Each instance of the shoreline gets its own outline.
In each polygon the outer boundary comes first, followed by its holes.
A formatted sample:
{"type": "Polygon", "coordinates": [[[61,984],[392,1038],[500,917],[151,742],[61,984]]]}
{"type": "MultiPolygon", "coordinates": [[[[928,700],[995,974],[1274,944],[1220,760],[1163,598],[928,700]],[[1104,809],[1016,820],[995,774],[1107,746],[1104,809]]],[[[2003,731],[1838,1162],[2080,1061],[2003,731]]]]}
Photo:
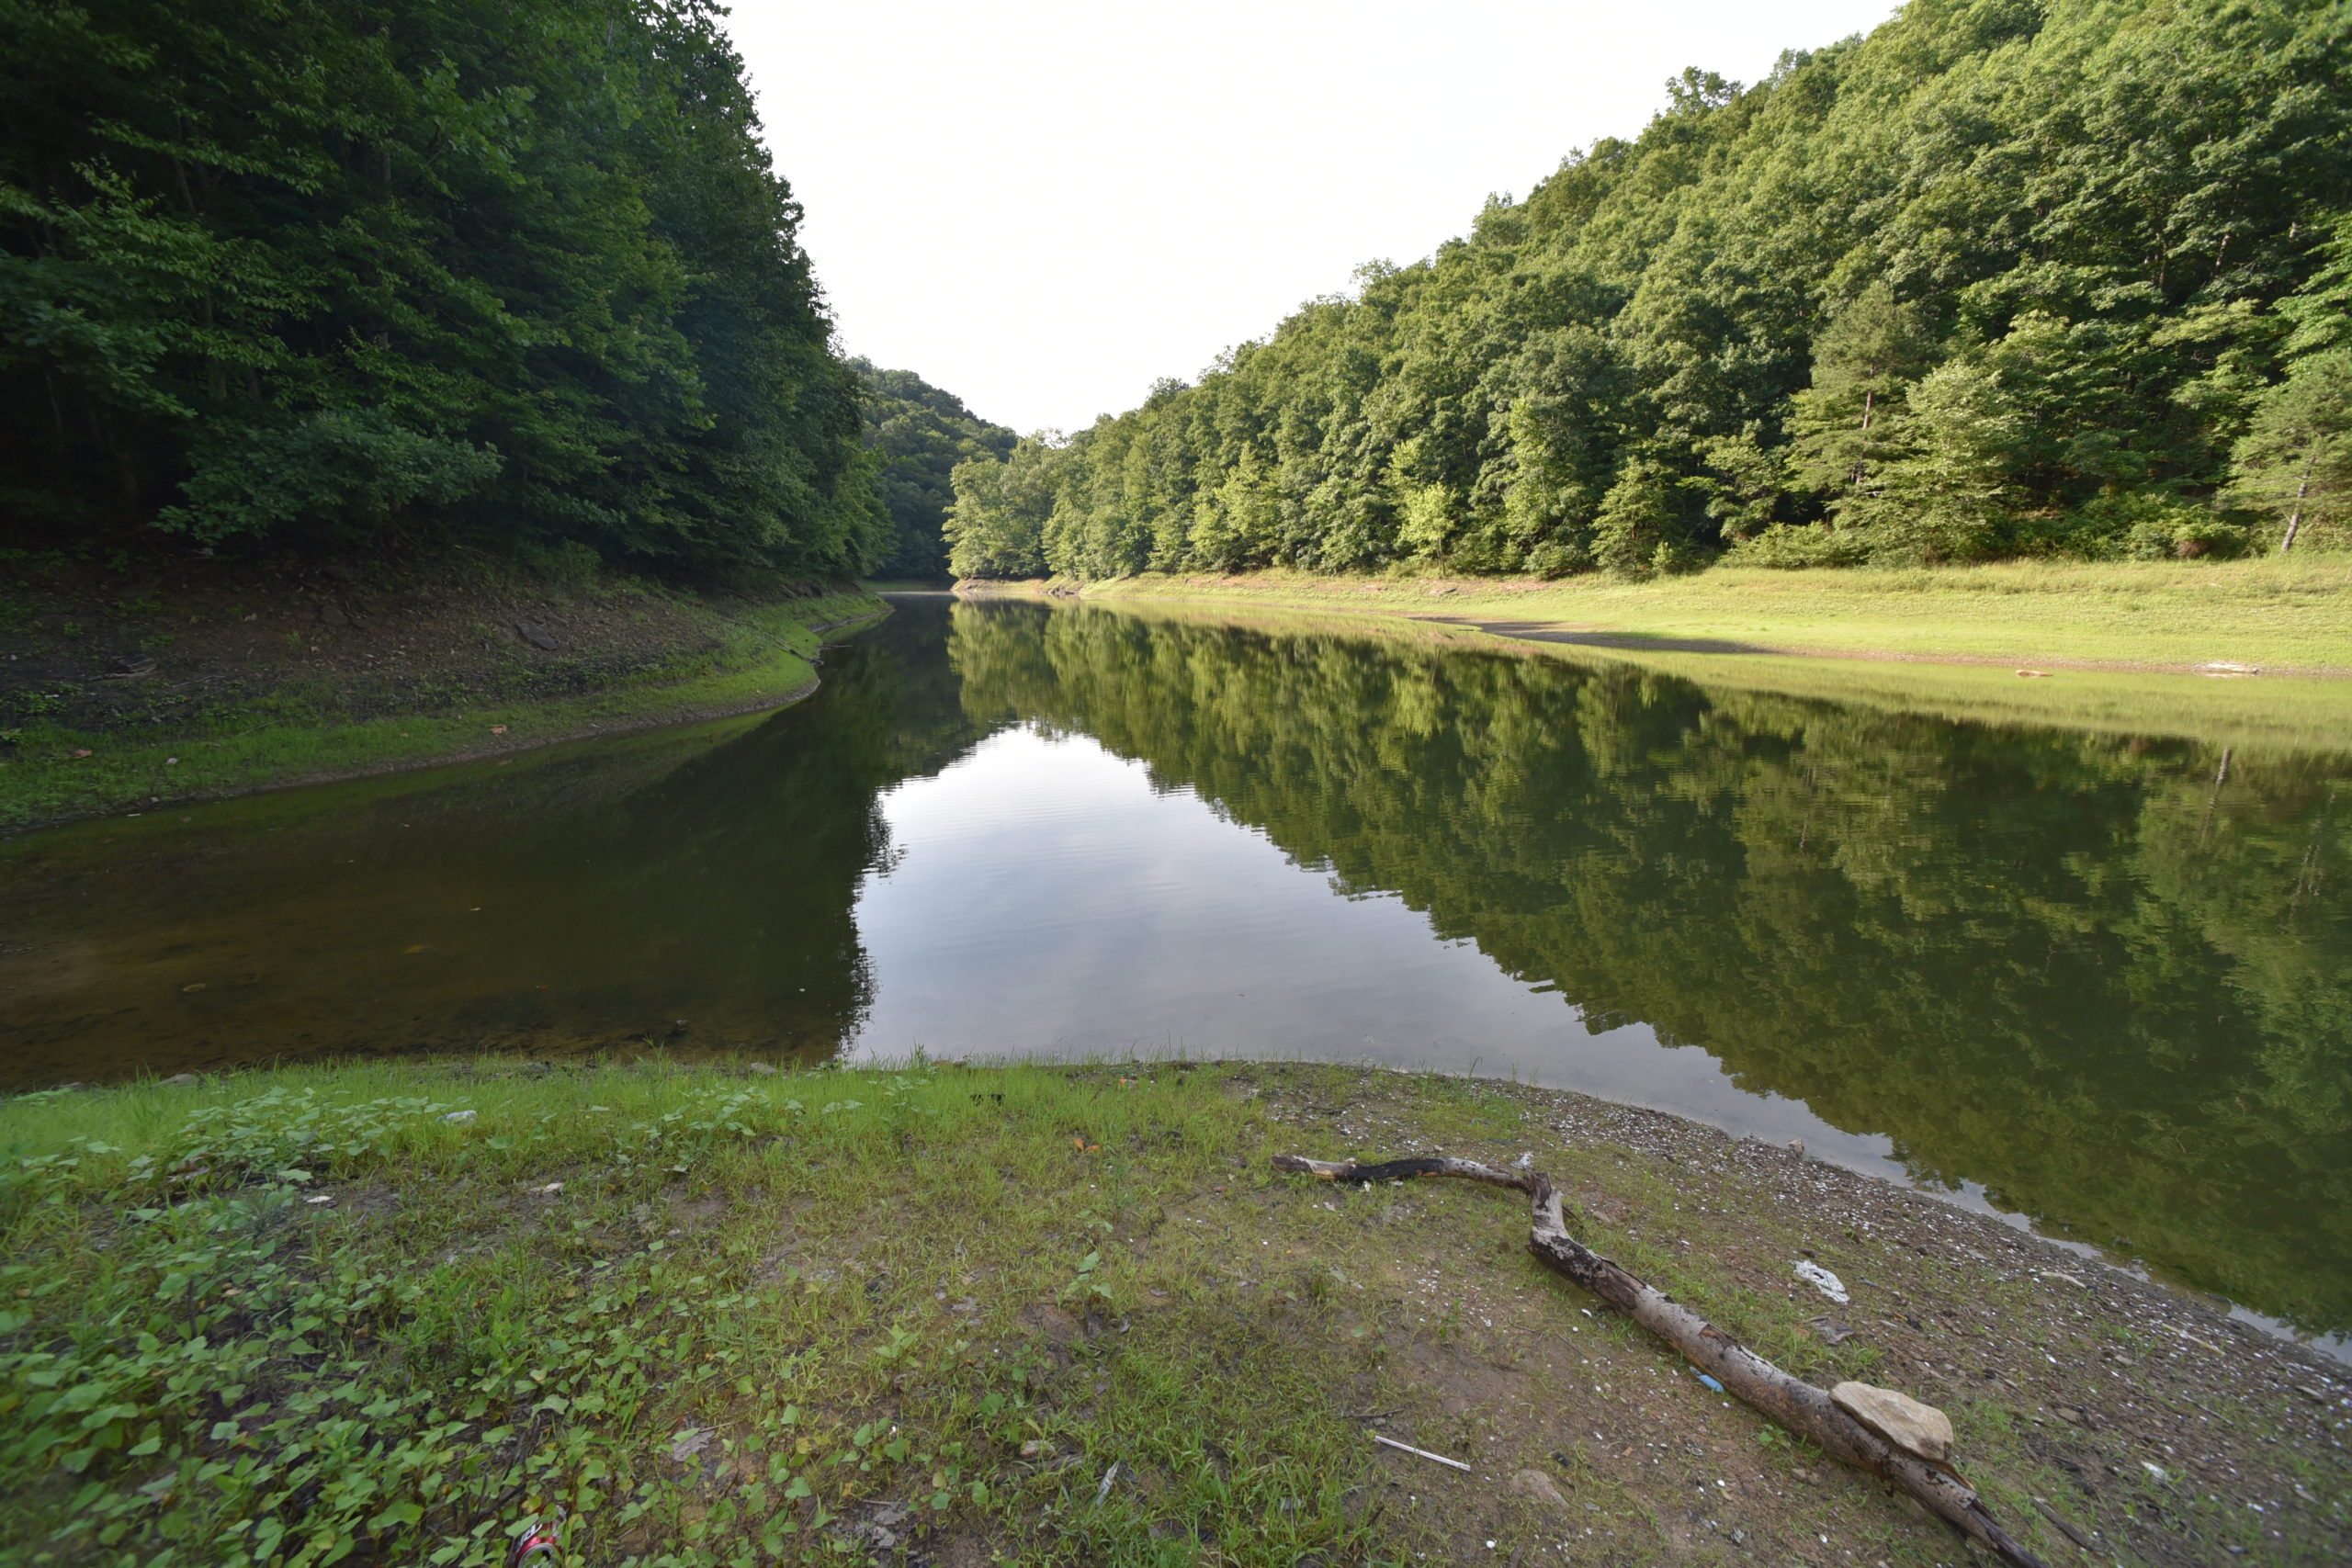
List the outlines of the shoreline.
{"type": "Polygon", "coordinates": [[[1623,651],[2064,668],[2146,674],[2202,674],[2221,665],[2251,667],[2275,678],[2352,680],[2352,560],[2330,556],[2284,562],[2264,559],[2194,566],[2018,562],[1967,567],[1792,570],[1717,567],[1693,576],[1641,581],[1318,574],[1281,569],[1227,575],[1154,574],[1080,583],[1060,579],[962,581],[957,592],[1262,604],[1476,626],[1497,635],[1551,637],[1623,651]],[[2120,657],[2122,649],[2150,645],[2171,657],[2120,657]]]}
{"type": "MultiPolygon", "coordinates": [[[[1272,1062],[683,1067],[651,1059],[627,1066],[505,1061],[369,1062],[21,1097],[0,1107],[15,1163],[71,1203],[6,1209],[28,1297],[10,1340],[125,1309],[110,1291],[141,1286],[142,1171],[205,1168],[171,1201],[190,1217],[234,1204],[282,1213],[287,1235],[406,1286],[311,1333],[321,1378],[366,1346],[359,1380],[416,1377],[414,1398],[447,1406],[491,1348],[496,1280],[533,1282],[506,1308],[534,1373],[447,1442],[493,1469],[511,1461],[467,1435],[542,1406],[532,1428],[639,1499],[629,1525],[567,1493],[602,1557],[664,1550],[724,1497],[794,1541],[974,1563],[1087,1530],[1106,1558],[1183,1518],[1327,1554],[1478,1557],[1570,1540],[1574,1561],[1794,1561],[1818,1543],[1901,1566],[1960,1561],[1949,1530],[1700,1385],[1677,1356],[1527,1258],[1520,1204],[1449,1182],[1353,1191],[1278,1175],[1269,1156],[1385,1157],[1440,1150],[1505,1166],[1526,1155],[1562,1185],[1578,1235],[1801,1377],[1866,1379],[1942,1407],[1959,1433],[1955,1461],[2006,1526],[2057,1562],[2083,1549],[2147,1563],[2327,1562],[2349,1545],[2351,1375],[2325,1357],[1928,1194],[1664,1113],[1523,1085],[1272,1062]],[[1262,1497],[1201,1466],[1202,1441],[1270,1477],[1262,1497]],[[648,1382],[595,1369],[612,1336],[638,1344],[648,1382]],[[878,1222],[955,1196],[964,1216],[941,1230],[878,1222]],[[1464,1461],[1461,1474],[1366,1442],[1374,1432],[1464,1461]],[[1851,1302],[1835,1302],[1792,1272],[1792,1259],[1830,1270],[1851,1302]],[[698,1431],[715,1471],[671,1458],[698,1431]]],[[[209,1321],[224,1371],[269,1334],[265,1265],[233,1250],[161,1334],[209,1321]]],[[[20,1528],[88,1484],[129,1496],[164,1458],[12,1479],[20,1528]]],[[[294,1354],[255,1386],[276,1412],[302,1409],[313,1361],[294,1354]]],[[[305,1431],[283,1414],[243,1445],[261,1459],[305,1431]]],[[[203,1422],[157,1434],[193,1464],[209,1444],[203,1422]]],[[[466,1522],[421,1495],[435,1529],[466,1522]]],[[[137,1377],[108,1397],[148,1409],[137,1377]]]]}
{"type": "MultiPolygon", "coordinates": [[[[1549,637],[1532,617],[1473,616],[1458,609],[1363,602],[1365,584],[1324,595],[1273,590],[1261,593],[1164,592],[1146,579],[1080,589],[1063,583],[967,581],[956,592],[969,603],[1012,602],[1088,606],[1233,626],[1377,637],[1528,657],[1603,660],[1685,678],[1705,687],[1868,706],[1957,721],[2078,728],[2126,737],[2169,735],[2217,744],[2340,752],[2352,734],[2352,681],[2331,675],[2273,675],[2216,679],[2199,673],[2067,666],[2053,659],[2035,667],[2048,679],[2018,679],[2007,660],[1891,653],[1874,659],[1831,648],[1810,653],[1667,651],[1629,640],[1549,637]]],[[[2352,594],[2345,607],[2352,626],[2352,594]]]]}
{"type": "MultiPolygon", "coordinates": [[[[461,654],[436,663],[403,696],[295,673],[158,726],[71,727],[42,721],[17,729],[0,759],[0,837],[13,837],[79,820],[513,756],[569,741],[728,718],[792,705],[819,688],[815,660],[831,633],[888,615],[887,603],[859,589],[741,604],[668,606],[650,628],[636,627],[632,645],[588,646],[539,670],[507,653],[461,654]]],[[[368,632],[381,642],[415,639],[397,610],[375,615],[368,632]]]]}

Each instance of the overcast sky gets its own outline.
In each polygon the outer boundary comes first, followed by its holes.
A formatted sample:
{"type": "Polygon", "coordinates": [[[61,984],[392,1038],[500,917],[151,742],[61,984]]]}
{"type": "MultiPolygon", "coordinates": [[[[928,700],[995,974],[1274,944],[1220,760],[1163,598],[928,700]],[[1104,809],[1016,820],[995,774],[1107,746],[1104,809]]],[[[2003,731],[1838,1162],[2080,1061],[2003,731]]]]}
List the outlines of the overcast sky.
{"type": "Polygon", "coordinates": [[[1261,335],[1306,299],[1346,290],[1356,265],[1376,258],[1408,264],[1465,230],[1489,192],[1523,196],[1569,152],[1604,135],[1634,135],[1664,100],[1663,80],[1691,64],[1752,82],[1787,48],[1815,48],[1873,26],[1892,13],[1891,0],[1586,0],[1334,4],[1325,0],[1191,0],[1182,5],[1064,0],[739,0],[729,25],[747,62],[777,164],[808,210],[803,237],[834,310],[843,348],[954,390],[981,415],[1020,429],[1077,428],[1136,404],[1161,375],[1192,379],[1227,346],[1261,335]]]}

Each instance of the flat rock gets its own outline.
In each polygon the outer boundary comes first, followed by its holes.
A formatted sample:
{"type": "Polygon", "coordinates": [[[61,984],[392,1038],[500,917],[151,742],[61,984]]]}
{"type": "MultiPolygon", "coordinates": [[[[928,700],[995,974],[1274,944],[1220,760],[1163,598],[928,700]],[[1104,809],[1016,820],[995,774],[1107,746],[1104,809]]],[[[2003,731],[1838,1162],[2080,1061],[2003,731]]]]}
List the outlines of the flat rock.
{"type": "Polygon", "coordinates": [[[1952,1427],[1944,1413],[1898,1392],[1856,1382],[1844,1382],[1831,1390],[1831,1398],[1838,1406],[1900,1449],[1928,1461],[1941,1463],[1949,1460],[1953,1439],[1952,1427]]]}
{"type": "Polygon", "coordinates": [[[1547,1472],[1535,1469],[1523,1469],[1512,1473],[1507,1487],[1511,1494],[1556,1510],[1565,1516],[1572,1514],[1571,1504],[1547,1472]]]}
{"type": "Polygon", "coordinates": [[[555,650],[559,646],[558,639],[544,627],[535,623],[518,621],[514,624],[518,634],[525,641],[543,650],[555,650]]]}

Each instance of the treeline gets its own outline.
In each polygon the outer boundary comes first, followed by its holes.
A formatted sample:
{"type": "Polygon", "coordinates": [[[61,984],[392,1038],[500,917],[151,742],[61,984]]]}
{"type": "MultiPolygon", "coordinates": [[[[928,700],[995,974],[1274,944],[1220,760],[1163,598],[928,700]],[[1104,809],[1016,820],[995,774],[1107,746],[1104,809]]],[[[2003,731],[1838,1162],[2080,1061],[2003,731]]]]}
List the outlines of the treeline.
{"type": "Polygon", "coordinates": [[[119,546],[156,528],[201,545],[301,540],[349,547],[424,519],[472,537],[697,571],[839,575],[866,570],[891,546],[861,434],[859,379],[830,345],[830,323],[796,232],[800,211],[761,146],[751,94],[710,0],[522,0],[445,6],[418,0],[0,0],[0,513],[14,538],[119,546]]]}
{"type": "Polygon", "coordinates": [[[2352,9],[2317,0],[1916,0],[1871,35],[1783,60],[1752,88],[1690,70],[1638,140],[1598,141],[1520,202],[1490,201],[1470,233],[1413,266],[1362,268],[1357,297],[1316,300],[1190,385],[1163,381],[1138,410],[957,469],[950,529],[959,573],[1107,577],[1148,570],[1363,569],[1414,562],[1469,572],[1653,571],[1733,558],[1776,565],[1967,560],[2014,555],[2199,556],[2352,536],[2352,9]]]}
{"type": "Polygon", "coordinates": [[[889,553],[871,569],[873,576],[892,580],[944,581],[950,573],[944,523],[953,500],[952,475],[957,464],[978,457],[1000,462],[1012,452],[1017,438],[1013,430],[978,419],[955,395],[929,384],[911,371],[879,368],[861,357],[849,362],[862,378],[866,393],[865,429],[866,445],[882,462],[877,480],[881,500],[892,521],[889,553]]]}
{"type": "Polygon", "coordinates": [[[1886,1135],[1920,1179],[1983,1182],[1999,1200],[2309,1327],[2343,1331],[2352,1311],[2352,895],[2346,759],[2193,743],[1960,723],[1785,697],[1715,692],[1633,668],[1428,649],[1328,634],[1267,634],[1094,608],[984,601],[956,605],[950,650],[976,727],[1023,721],[1082,734],[1149,766],[1156,789],[1187,788],[1349,894],[1396,893],[1446,941],[1472,941],[1510,976],[1561,995],[1591,1031],[1646,1022],[1666,1043],[1701,1046],[1748,1091],[1797,1098],[1836,1127],[1886,1135]]]}

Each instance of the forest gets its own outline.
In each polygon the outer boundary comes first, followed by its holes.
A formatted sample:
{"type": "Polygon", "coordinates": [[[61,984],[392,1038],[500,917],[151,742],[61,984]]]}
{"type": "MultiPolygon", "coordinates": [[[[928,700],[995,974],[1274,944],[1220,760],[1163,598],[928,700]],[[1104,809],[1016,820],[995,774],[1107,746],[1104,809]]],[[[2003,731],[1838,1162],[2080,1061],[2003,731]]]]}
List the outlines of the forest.
{"type": "Polygon", "coordinates": [[[950,576],[944,525],[953,500],[952,475],[958,463],[982,457],[1000,461],[1012,451],[1017,433],[977,417],[956,395],[931,385],[911,371],[878,368],[864,358],[850,360],[866,391],[865,427],[866,445],[879,457],[879,493],[892,525],[890,552],[871,570],[876,578],[891,581],[941,581],[950,576]]]}
{"type": "Polygon", "coordinates": [[[1470,573],[1661,572],[1726,560],[1769,566],[1967,561],[2010,557],[2193,558],[2346,544],[2352,527],[2352,10],[2323,0],[1916,0],[1869,36],[1789,54],[1752,86],[1693,68],[1668,85],[1668,104],[1634,140],[1604,139],[1569,157],[1522,200],[1491,198],[1469,231],[1413,265],[1365,265],[1351,294],[1310,300],[1266,337],[1230,349],[1193,384],[1163,379],[1138,409],[958,467],[948,531],[959,575],[1106,578],[1149,570],[1429,569],[1470,573]]]}
{"type": "Polygon", "coordinates": [[[0,506],[7,545],[107,553],[162,541],[221,553],[267,545],[361,550],[417,531],[507,548],[584,552],[650,570],[775,578],[858,574],[897,547],[865,431],[860,376],[832,347],[831,320],[797,235],[801,212],[762,144],[751,92],[711,0],[514,0],[500,6],[429,6],[408,1],[0,0],[0,506]]]}

